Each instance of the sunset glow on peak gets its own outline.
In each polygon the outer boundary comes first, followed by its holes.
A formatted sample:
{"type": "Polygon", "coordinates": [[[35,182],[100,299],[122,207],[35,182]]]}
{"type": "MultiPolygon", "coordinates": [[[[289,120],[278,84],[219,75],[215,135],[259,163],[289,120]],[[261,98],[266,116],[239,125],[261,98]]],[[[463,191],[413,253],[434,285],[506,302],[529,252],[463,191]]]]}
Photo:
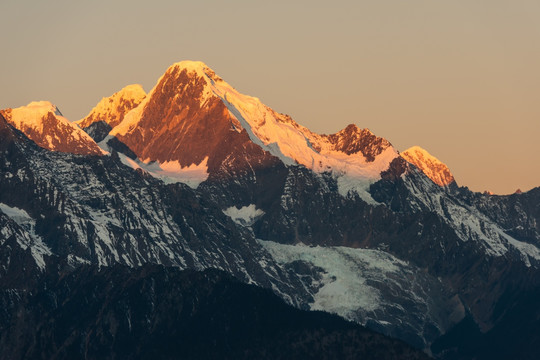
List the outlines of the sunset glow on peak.
{"type": "Polygon", "coordinates": [[[407,161],[415,166],[419,169],[434,182],[440,186],[447,186],[456,182],[448,167],[442,162],[431,154],[426,150],[418,146],[414,146],[399,154],[407,161]]]}

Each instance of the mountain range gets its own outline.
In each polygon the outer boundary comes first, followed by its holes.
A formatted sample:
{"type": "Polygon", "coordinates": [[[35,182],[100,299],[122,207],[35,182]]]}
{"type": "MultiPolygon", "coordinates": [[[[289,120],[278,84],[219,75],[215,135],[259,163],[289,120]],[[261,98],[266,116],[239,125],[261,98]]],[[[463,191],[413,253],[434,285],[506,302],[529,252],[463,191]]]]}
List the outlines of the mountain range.
{"type": "MultiPolygon", "coordinates": [[[[70,339],[69,334],[96,334],[86,321],[73,328],[63,307],[48,303],[65,304],[80,298],[94,305],[97,287],[106,293],[101,300],[125,306],[106,283],[122,287],[131,276],[146,282],[145,274],[186,272],[178,278],[196,283],[206,276],[233,277],[241,282],[269,290],[287,304],[302,310],[322,311],[336,314],[365,328],[403,341],[433,357],[445,359],[488,358],[539,358],[540,316],[535,300],[540,289],[540,188],[505,196],[476,193],[458,185],[446,165],[418,146],[401,153],[387,140],[353,124],[332,135],[317,134],[263,104],[259,99],[241,94],[202,62],[185,61],[171,65],[147,95],[139,85],[131,85],[100,101],[84,119],[70,123],[53,104],[43,101],[0,111],[0,278],[4,307],[3,318],[29,337],[16,346],[8,327],[0,328],[0,343],[15,358],[36,339],[70,339]],[[41,334],[32,333],[37,324],[64,321],[56,326],[70,332],[59,338],[40,324],[41,334]],[[14,317],[21,307],[36,312],[19,321],[14,317]],[[73,297],[60,289],[76,286],[73,297]],[[207,268],[220,270],[219,275],[209,275],[207,268]],[[49,318],[39,318],[45,307],[49,318]]],[[[74,342],[55,343],[44,340],[32,350],[62,357],[82,351],[90,358],[99,357],[99,346],[114,346],[115,341],[128,341],[110,321],[136,313],[139,305],[126,298],[130,305],[112,317],[99,317],[101,338],[90,336],[88,346],[73,347],[74,342]]],[[[245,321],[255,327],[264,325],[258,321],[262,307],[248,313],[245,321]]],[[[334,346],[343,347],[353,335],[333,335],[334,346]]],[[[265,337],[249,341],[271,344],[265,337]]],[[[141,351],[128,356],[137,357],[150,353],[141,351]]],[[[261,297],[243,289],[245,296],[261,297]]],[[[288,356],[269,352],[271,358],[288,356]]],[[[361,354],[347,351],[346,358],[361,354]]]]}

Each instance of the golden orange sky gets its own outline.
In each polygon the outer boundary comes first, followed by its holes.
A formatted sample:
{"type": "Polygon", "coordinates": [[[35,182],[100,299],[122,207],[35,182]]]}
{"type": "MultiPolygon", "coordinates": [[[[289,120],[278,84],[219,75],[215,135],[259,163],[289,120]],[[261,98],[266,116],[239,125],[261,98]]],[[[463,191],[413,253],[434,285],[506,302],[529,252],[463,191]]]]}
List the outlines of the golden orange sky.
{"type": "Polygon", "coordinates": [[[467,0],[439,1],[429,0],[256,2],[252,1],[160,1],[28,2],[7,0],[0,3],[2,44],[0,108],[21,106],[35,100],[50,100],[72,121],[80,119],[101,99],[129,84],[140,82],[148,92],[170,64],[185,59],[202,60],[241,92],[258,97],[276,110],[292,115],[295,120],[317,132],[334,133],[352,122],[388,139],[401,151],[415,144],[422,146],[448,165],[459,183],[478,191],[488,190],[503,194],[540,186],[540,21],[540,2],[536,0],[467,0]]]}

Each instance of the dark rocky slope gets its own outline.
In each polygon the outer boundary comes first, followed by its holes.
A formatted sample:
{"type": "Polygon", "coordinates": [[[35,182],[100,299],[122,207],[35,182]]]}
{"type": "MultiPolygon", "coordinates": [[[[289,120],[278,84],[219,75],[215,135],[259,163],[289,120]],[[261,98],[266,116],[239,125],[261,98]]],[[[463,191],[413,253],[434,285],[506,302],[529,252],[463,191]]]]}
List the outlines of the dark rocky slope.
{"type": "Polygon", "coordinates": [[[223,272],[208,270],[203,272],[187,271],[154,265],[147,265],[140,268],[117,266],[99,269],[92,266],[84,266],[71,273],[55,276],[49,275],[35,288],[24,291],[11,290],[0,292],[1,315],[0,330],[0,345],[3,359],[73,359],[77,358],[92,359],[306,359],[428,359],[426,355],[400,341],[390,339],[333,315],[298,310],[287,305],[269,291],[241,283],[223,272]]]}

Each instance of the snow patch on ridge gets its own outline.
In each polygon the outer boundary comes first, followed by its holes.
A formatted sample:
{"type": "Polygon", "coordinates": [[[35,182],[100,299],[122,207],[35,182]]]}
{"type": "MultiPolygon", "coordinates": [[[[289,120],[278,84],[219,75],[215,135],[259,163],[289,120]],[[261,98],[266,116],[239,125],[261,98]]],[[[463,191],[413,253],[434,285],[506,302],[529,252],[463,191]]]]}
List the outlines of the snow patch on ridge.
{"type": "Polygon", "coordinates": [[[532,260],[540,261],[540,249],[534,245],[529,243],[519,241],[508,235],[501,229],[497,229],[497,231],[501,237],[503,237],[509,244],[520,252],[521,258],[528,268],[532,266],[531,261],[532,260]]]}
{"type": "Polygon", "coordinates": [[[207,179],[209,175],[208,170],[208,157],[206,157],[198,164],[192,164],[183,168],[178,161],[170,161],[162,163],[156,162],[146,164],[145,169],[153,175],[162,179],[166,183],[182,182],[195,189],[201,183],[207,179]]]}
{"type": "Polygon", "coordinates": [[[311,310],[320,310],[337,314],[347,319],[364,325],[375,324],[383,332],[395,336],[403,332],[430,337],[424,330],[436,329],[443,334],[446,326],[440,317],[441,312],[447,312],[449,307],[459,307],[454,301],[439,303],[433,300],[434,296],[441,296],[448,300],[440,287],[440,281],[425,274],[425,271],[395,257],[385,251],[334,246],[330,247],[279,244],[271,241],[257,240],[262,246],[283,269],[299,276],[304,287],[313,299],[307,304],[311,310]]]}
{"type": "Polygon", "coordinates": [[[358,249],[343,247],[312,247],[304,245],[285,245],[270,241],[259,240],[259,242],[272,256],[279,264],[283,265],[298,261],[303,261],[323,269],[325,273],[321,282],[322,286],[314,296],[314,302],[310,305],[312,310],[321,310],[337,314],[350,319],[354,318],[357,311],[372,312],[380,308],[382,302],[379,290],[369,285],[367,279],[379,278],[383,279],[390,273],[399,273],[400,265],[406,267],[406,263],[384,252],[378,250],[358,249]]]}
{"type": "Polygon", "coordinates": [[[338,177],[338,190],[341,195],[345,196],[350,192],[356,192],[365,201],[374,205],[379,205],[371,196],[369,192],[369,186],[381,178],[380,173],[388,169],[390,163],[398,154],[394,147],[389,147],[377,156],[373,162],[367,162],[363,156],[352,156],[336,151],[332,152],[333,157],[329,159],[328,163],[334,168],[338,170],[341,176],[338,177]]]}
{"type": "MultiPolygon", "coordinates": [[[[166,184],[179,183],[184,183],[195,190],[202,182],[206,181],[209,175],[208,168],[208,162],[209,158],[205,157],[200,163],[182,167],[178,161],[170,161],[162,163],[156,161],[150,162],[147,158],[145,162],[138,159],[132,159],[121,153],[117,153],[122,163],[134,169],[141,169],[152,176],[161,180],[166,184]]],[[[104,153],[109,154],[113,151],[106,143],[113,137],[109,135],[98,144],[104,153]]]]}
{"type": "Polygon", "coordinates": [[[251,226],[260,216],[264,215],[264,211],[256,208],[255,204],[251,204],[240,208],[234,206],[227,209],[223,211],[226,215],[230,217],[233,221],[240,225],[245,226],[251,226]]]}
{"type": "Polygon", "coordinates": [[[0,203],[0,210],[18,224],[20,225],[29,224],[35,224],[35,220],[29,216],[27,212],[24,210],[15,207],[11,207],[3,203],[0,203]]]}
{"type": "Polygon", "coordinates": [[[126,156],[120,156],[123,163],[135,169],[139,168],[144,170],[154,177],[160,179],[167,184],[182,182],[195,190],[199,185],[209,177],[207,162],[209,157],[207,157],[199,164],[194,164],[184,167],[181,166],[178,161],[171,161],[163,163],[155,162],[149,162],[149,163],[131,159],[126,156]]]}
{"type": "Polygon", "coordinates": [[[166,163],[153,162],[147,163],[131,159],[123,154],[119,154],[122,162],[128,166],[137,169],[142,169],[154,177],[160,179],[166,184],[177,183],[183,183],[195,189],[204,181],[207,180],[209,174],[207,165],[208,157],[207,157],[199,164],[192,164],[186,167],[181,166],[178,161],[164,162],[166,163]]]}

